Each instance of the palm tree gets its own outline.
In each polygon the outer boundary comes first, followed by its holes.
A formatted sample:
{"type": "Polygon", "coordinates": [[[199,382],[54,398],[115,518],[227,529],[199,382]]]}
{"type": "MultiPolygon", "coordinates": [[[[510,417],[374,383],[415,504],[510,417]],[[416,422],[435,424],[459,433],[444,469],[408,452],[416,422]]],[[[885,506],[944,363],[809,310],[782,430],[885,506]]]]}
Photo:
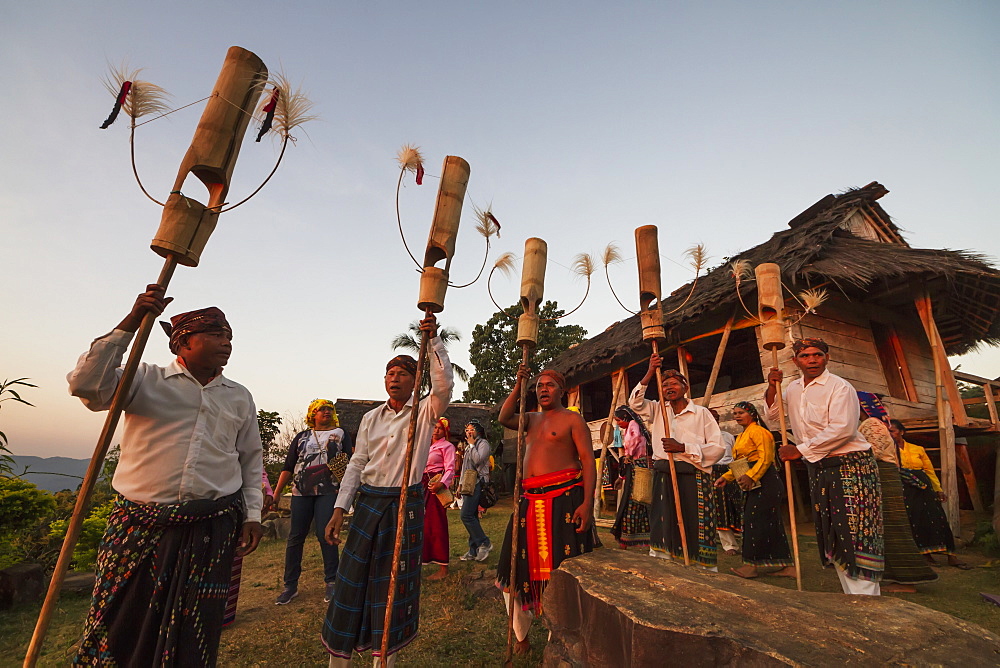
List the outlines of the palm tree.
{"type": "MultiPolygon", "coordinates": [[[[419,321],[413,321],[408,326],[408,332],[397,335],[391,342],[392,349],[409,351],[415,355],[419,353],[421,332],[419,328],[419,321]]],[[[439,327],[438,334],[446,348],[452,343],[460,341],[461,337],[457,330],[449,327],[439,327]]],[[[452,362],[453,371],[461,381],[468,383],[469,373],[461,366],[452,362]]],[[[429,389],[430,379],[429,374],[424,374],[422,381],[422,393],[429,389]]]]}

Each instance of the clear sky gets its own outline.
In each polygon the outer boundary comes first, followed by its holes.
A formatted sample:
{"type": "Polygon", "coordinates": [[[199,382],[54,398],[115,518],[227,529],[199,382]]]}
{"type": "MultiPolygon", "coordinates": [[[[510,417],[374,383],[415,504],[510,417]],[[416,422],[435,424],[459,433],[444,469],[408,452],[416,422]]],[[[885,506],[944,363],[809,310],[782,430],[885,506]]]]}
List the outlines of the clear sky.
{"type": "MultiPolygon", "coordinates": [[[[98,129],[114,102],[99,82],[112,61],[146,68],[143,77],[168,89],[176,107],[209,95],[229,45],[245,46],[308,90],[322,119],[304,127],[272,182],[250,203],[222,217],[197,269],[178,268],[169,292],[177,298],[166,315],[214,304],[226,310],[235,331],[234,354],[225,373],[250,388],[260,409],[298,413],[315,397],[380,398],[390,339],[415,318],[418,277],[394,227],[395,152],[406,142],[422,147],[429,175],[438,174],[444,155],[462,155],[472,166],[466,210],[490,203],[504,230],[493,251],[522,253],[525,237],[540,236],[550,244],[546,295],[568,308],[583,295],[583,283],[566,269],[578,252],[598,253],[614,239],[632,259],[634,227],[658,224],[666,293],[691,278],[682,256],[686,247],[704,241],[715,266],[725,257],[761,242],[822,196],[878,180],[892,192],[880,201],[915,247],[973,249],[995,258],[1000,254],[995,203],[1000,162],[1000,4],[993,2],[433,2],[42,2],[5,7],[0,178],[0,378],[28,377],[41,387],[23,392],[36,408],[5,403],[0,422],[16,454],[89,457],[103,421],[66,393],[65,375],[92,339],[112,329],[162,264],[148,248],[161,211],[141,194],[131,177],[126,116],[106,131],[98,129]]],[[[165,197],[203,109],[197,105],[137,130],[137,166],[149,190],[165,197]]],[[[441,320],[465,336],[452,355],[465,365],[472,328],[496,311],[481,283],[449,293],[441,320]]],[[[401,197],[405,229],[418,257],[426,240],[437,182],[429,177],[420,188],[409,182],[401,197]]],[[[277,144],[245,142],[230,191],[232,201],[255,188],[275,160],[277,144]]],[[[592,296],[572,319],[594,334],[625,315],[597,275],[592,296]]],[[[472,279],[484,247],[466,214],[452,273],[458,282],[472,279]]],[[[973,374],[1000,376],[1000,355],[996,349],[952,361],[973,374]]],[[[628,298],[636,293],[634,260],[613,268],[615,287],[628,298]]],[[[162,364],[170,360],[163,335],[154,330],[144,360],[162,364]]],[[[494,281],[494,291],[505,306],[518,297],[517,279],[494,281]]]]}

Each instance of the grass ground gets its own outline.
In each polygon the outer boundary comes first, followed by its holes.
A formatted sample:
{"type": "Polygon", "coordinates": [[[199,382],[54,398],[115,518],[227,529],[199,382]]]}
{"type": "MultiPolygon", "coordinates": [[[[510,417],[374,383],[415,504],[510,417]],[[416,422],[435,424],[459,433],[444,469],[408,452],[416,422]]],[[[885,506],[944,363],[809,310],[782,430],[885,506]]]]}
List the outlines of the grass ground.
{"type": "MultiPolygon", "coordinates": [[[[422,583],[420,635],[400,656],[397,666],[495,666],[501,663],[506,639],[506,616],[498,592],[492,585],[501,536],[511,509],[508,500],[488,513],[482,525],[497,547],[484,564],[457,560],[466,550],[466,533],[456,511],[448,511],[453,559],[448,577],[444,581],[422,583]]],[[[318,639],[324,612],[321,558],[316,541],[307,541],[299,596],[285,607],[274,606],[274,599],[281,590],[284,548],[283,541],[268,541],[244,562],[243,581],[236,623],[222,633],[219,666],[325,666],[328,658],[318,639]]],[[[991,561],[973,548],[961,551],[961,558],[978,568],[968,571],[943,566],[936,569],[941,578],[936,583],[918,586],[918,594],[891,594],[980,625],[1000,635],[1000,608],[984,602],[978,592],[1000,593],[998,560],[991,561]]],[[[64,596],[51,625],[40,666],[67,666],[90,602],[83,596],[64,596]]],[[[0,613],[0,667],[20,666],[40,606],[26,606],[0,613]]],[[[800,550],[803,563],[803,587],[810,591],[840,592],[836,574],[819,568],[811,525],[800,527],[800,550]]],[[[547,631],[536,621],[531,632],[532,653],[515,661],[516,666],[540,666],[547,631]]],[[[722,574],[741,564],[739,558],[720,554],[719,564],[722,574]]],[[[793,579],[763,577],[760,581],[787,589],[796,587],[793,579]]],[[[604,528],[600,533],[606,549],[618,549],[604,528]]],[[[355,666],[372,665],[369,654],[363,659],[355,657],[355,666]]]]}

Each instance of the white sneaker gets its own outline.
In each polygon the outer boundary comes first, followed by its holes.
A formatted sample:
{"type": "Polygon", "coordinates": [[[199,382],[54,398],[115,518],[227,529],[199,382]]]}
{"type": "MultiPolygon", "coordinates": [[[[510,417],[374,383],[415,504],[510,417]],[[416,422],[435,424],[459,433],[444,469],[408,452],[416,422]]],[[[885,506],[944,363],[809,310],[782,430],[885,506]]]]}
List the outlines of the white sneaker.
{"type": "Polygon", "coordinates": [[[462,561],[470,561],[475,559],[477,555],[470,549],[468,552],[460,557],[458,558],[462,561]]]}
{"type": "Polygon", "coordinates": [[[483,545],[480,545],[475,556],[475,560],[481,562],[485,561],[488,557],[490,553],[493,548],[492,544],[487,544],[483,545]]]}

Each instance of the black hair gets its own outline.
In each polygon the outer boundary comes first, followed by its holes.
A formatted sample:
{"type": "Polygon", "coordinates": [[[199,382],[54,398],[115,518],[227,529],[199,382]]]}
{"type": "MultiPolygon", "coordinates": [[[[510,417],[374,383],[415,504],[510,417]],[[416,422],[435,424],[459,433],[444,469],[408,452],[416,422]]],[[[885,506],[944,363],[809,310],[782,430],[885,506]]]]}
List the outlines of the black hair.
{"type": "Polygon", "coordinates": [[[472,419],[466,423],[466,427],[471,426],[475,429],[478,438],[485,438],[486,434],[484,426],[476,419],[472,419]]]}

